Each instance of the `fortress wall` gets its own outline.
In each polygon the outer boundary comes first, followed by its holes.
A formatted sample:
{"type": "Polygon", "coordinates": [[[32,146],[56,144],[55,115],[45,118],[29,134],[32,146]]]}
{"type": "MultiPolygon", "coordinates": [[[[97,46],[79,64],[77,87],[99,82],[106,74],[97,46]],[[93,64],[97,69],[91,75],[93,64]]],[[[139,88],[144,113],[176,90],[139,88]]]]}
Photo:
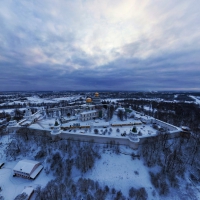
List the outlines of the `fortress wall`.
{"type": "Polygon", "coordinates": [[[126,145],[134,149],[136,149],[138,148],[138,144],[132,142],[127,138],[113,138],[99,135],[97,136],[93,135],[79,134],[75,134],[61,133],[59,136],[60,138],[65,139],[70,139],[83,141],[87,142],[91,142],[92,141],[96,143],[106,144],[111,142],[116,144],[125,145],[126,145]]]}
{"type": "MultiPolygon", "coordinates": [[[[178,138],[179,137],[183,137],[187,138],[188,136],[187,137],[183,135],[181,131],[178,130],[173,132],[168,134],[167,136],[168,140],[171,139],[178,138]]],[[[143,144],[154,142],[155,142],[155,140],[157,136],[157,135],[153,136],[152,136],[140,138],[140,142],[138,143],[143,144]]]]}
{"type": "Polygon", "coordinates": [[[128,147],[135,149],[139,148],[137,142],[136,144],[128,140],[130,139],[126,138],[116,138],[108,137],[100,135],[89,135],[81,133],[62,133],[58,135],[51,135],[51,131],[49,130],[43,130],[30,128],[18,127],[10,127],[9,129],[9,133],[17,133],[18,130],[21,129],[24,131],[23,129],[27,129],[29,135],[43,135],[48,136],[55,140],[63,139],[80,140],[78,141],[93,142],[102,144],[106,144],[112,142],[112,144],[117,144],[130,146],[128,147]]]}
{"type": "MultiPolygon", "coordinates": [[[[111,143],[112,141],[112,144],[117,144],[124,145],[128,146],[133,149],[137,149],[139,145],[148,143],[153,142],[155,142],[155,137],[158,137],[156,136],[142,137],[140,138],[140,142],[138,143],[131,142],[127,137],[119,137],[121,138],[113,137],[109,137],[102,135],[89,135],[82,133],[65,133],[63,132],[58,135],[51,135],[51,134],[50,130],[43,130],[27,128],[29,130],[28,134],[41,135],[49,136],[50,137],[55,140],[64,139],[68,139],[87,142],[93,142],[103,144],[111,143]]],[[[169,134],[168,135],[168,139],[171,139],[182,136],[180,131],[177,130],[169,134]]],[[[16,132],[23,127],[9,127],[9,132],[15,133],[16,132]]]]}
{"type": "Polygon", "coordinates": [[[170,130],[168,131],[173,131],[178,130],[177,127],[162,121],[157,119],[154,119],[154,123],[156,123],[156,124],[168,129],[170,130]]]}

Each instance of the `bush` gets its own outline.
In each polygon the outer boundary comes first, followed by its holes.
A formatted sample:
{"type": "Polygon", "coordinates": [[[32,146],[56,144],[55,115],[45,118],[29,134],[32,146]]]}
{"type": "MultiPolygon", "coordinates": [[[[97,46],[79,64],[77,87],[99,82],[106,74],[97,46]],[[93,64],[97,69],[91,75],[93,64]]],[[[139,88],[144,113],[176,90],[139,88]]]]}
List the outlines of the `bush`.
{"type": "Polygon", "coordinates": [[[98,134],[99,130],[98,129],[94,129],[94,133],[97,134],[98,134]]]}
{"type": "Polygon", "coordinates": [[[23,200],[27,199],[28,195],[26,193],[22,193],[22,194],[17,195],[14,200],[23,200]]]}
{"type": "Polygon", "coordinates": [[[132,132],[137,133],[137,128],[134,126],[132,130],[132,132]]]}
{"type": "Polygon", "coordinates": [[[98,151],[98,149],[94,149],[96,148],[90,146],[89,144],[85,144],[83,147],[83,148],[78,149],[78,151],[77,155],[74,160],[75,162],[75,166],[83,172],[85,173],[86,172],[94,166],[95,160],[96,158],[100,159],[101,157],[98,151]]]}
{"type": "Polygon", "coordinates": [[[125,200],[125,198],[122,193],[121,191],[118,191],[116,195],[115,200],[125,200]]]}
{"type": "Polygon", "coordinates": [[[58,126],[59,125],[57,121],[56,120],[54,126],[58,126]]]}
{"type": "Polygon", "coordinates": [[[136,199],[144,200],[148,199],[148,194],[145,189],[146,188],[139,188],[141,189],[137,190],[136,199]]]}
{"type": "Polygon", "coordinates": [[[175,173],[174,172],[170,172],[172,173],[168,174],[168,178],[171,186],[175,188],[178,188],[179,186],[179,182],[177,178],[175,173]]]}
{"type": "Polygon", "coordinates": [[[138,191],[134,188],[132,186],[129,190],[129,197],[132,198],[136,196],[137,192],[138,191]]]}
{"type": "Polygon", "coordinates": [[[157,190],[158,190],[160,195],[164,195],[168,194],[169,190],[169,187],[166,181],[165,175],[164,177],[161,173],[159,173],[155,174],[151,172],[150,173],[151,183],[152,183],[157,190]]]}
{"type": "Polygon", "coordinates": [[[160,189],[159,193],[160,195],[164,195],[168,194],[169,190],[168,184],[167,184],[165,179],[162,180],[161,178],[160,183],[160,189]]]}
{"type": "Polygon", "coordinates": [[[116,192],[115,188],[112,188],[111,193],[113,194],[117,193],[116,192]]]}
{"type": "Polygon", "coordinates": [[[35,156],[35,158],[36,160],[44,157],[45,155],[46,157],[46,152],[42,150],[40,150],[40,152],[39,150],[35,156]]]}
{"type": "Polygon", "coordinates": [[[157,175],[152,172],[148,172],[150,173],[151,184],[152,183],[155,188],[159,188],[159,180],[158,175],[159,177],[158,173],[157,175]]]}
{"type": "Polygon", "coordinates": [[[50,169],[55,169],[55,165],[56,166],[61,163],[61,159],[62,161],[61,156],[59,152],[56,152],[52,157],[52,161],[51,159],[52,162],[50,167],[52,168],[50,169]]]}

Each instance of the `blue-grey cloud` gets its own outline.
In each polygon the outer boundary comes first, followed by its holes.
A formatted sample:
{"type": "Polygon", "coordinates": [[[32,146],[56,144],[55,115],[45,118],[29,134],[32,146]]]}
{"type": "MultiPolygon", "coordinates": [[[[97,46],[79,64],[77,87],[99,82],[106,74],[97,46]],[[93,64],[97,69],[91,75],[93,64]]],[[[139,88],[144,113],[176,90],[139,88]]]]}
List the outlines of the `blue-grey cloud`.
{"type": "Polygon", "coordinates": [[[0,86],[0,90],[62,90],[95,89],[146,90],[183,89],[200,90],[200,37],[199,33],[200,21],[200,14],[197,0],[186,1],[170,0],[168,2],[147,0],[135,1],[131,0],[123,1],[116,1],[110,0],[106,1],[78,0],[73,1],[59,0],[28,1],[22,0],[17,1],[11,0],[1,1],[0,18],[0,86]]]}

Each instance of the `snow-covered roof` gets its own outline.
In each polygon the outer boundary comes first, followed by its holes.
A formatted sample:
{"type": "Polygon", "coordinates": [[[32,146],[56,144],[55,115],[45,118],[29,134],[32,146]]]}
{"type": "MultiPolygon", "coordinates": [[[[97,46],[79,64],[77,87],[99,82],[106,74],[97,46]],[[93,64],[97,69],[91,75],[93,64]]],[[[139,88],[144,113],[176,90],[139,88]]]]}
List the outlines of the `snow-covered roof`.
{"type": "Polygon", "coordinates": [[[27,187],[21,192],[27,194],[28,198],[29,198],[34,191],[33,187],[29,186],[30,187],[27,187]]]}
{"type": "Polygon", "coordinates": [[[37,167],[33,172],[30,177],[33,179],[34,179],[43,168],[43,166],[41,165],[37,167]]]}
{"type": "Polygon", "coordinates": [[[26,173],[30,174],[33,169],[35,166],[36,165],[40,163],[38,161],[28,160],[22,160],[20,161],[19,161],[13,169],[13,170],[26,173]]]}
{"type": "Polygon", "coordinates": [[[4,119],[0,119],[0,123],[2,123],[6,121],[5,117],[4,119]]]}
{"type": "Polygon", "coordinates": [[[118,122],[115,121],[110,124],[115,125],[129,125],[127,124],[132,125],[135,123],[132,121],[133,122],[129,121],[116,121],[118,122]]]}
{"type": "Polygon", "coordinates": [[[110,125],[109,122],[99,122],[97,123],[93,123],[93,126],[96,127],[108,127],[110,125]]]}
{"type": "Polygon", "coordinates": [[[140,119],[149,120],[154,119],[154,118],[150,116],[144,115],[145,116],[141,116],[140,119]]]}
{"type": "Polygon", "coordinates": [[[181,126],[182,129],[188,131],[190,131],[190,128],[186,126],[181,126]]]}
{"type": "Polygon", "coordinates": [[[94,113],[98,112],[95,110],[89,110],[91,111],[86,111],[79,114],[83,115],[82,114],[94,113]]]}

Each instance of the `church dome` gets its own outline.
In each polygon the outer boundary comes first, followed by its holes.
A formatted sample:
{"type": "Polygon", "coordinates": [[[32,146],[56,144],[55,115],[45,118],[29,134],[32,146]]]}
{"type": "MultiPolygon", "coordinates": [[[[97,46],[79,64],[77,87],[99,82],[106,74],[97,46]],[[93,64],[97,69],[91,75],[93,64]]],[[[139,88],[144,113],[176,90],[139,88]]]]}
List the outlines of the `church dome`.
{"type": "Polygon", "coordinates": [[[92,101],[92,99],[91,98],[87,98],[86,101],[86,103],[91,103],[92,101]]]}
{"type": "Polygon", "coordinates": [[[95,97],[98,97],[99,95],[99,93],[97,91],[95,94],[95,97]]]}

